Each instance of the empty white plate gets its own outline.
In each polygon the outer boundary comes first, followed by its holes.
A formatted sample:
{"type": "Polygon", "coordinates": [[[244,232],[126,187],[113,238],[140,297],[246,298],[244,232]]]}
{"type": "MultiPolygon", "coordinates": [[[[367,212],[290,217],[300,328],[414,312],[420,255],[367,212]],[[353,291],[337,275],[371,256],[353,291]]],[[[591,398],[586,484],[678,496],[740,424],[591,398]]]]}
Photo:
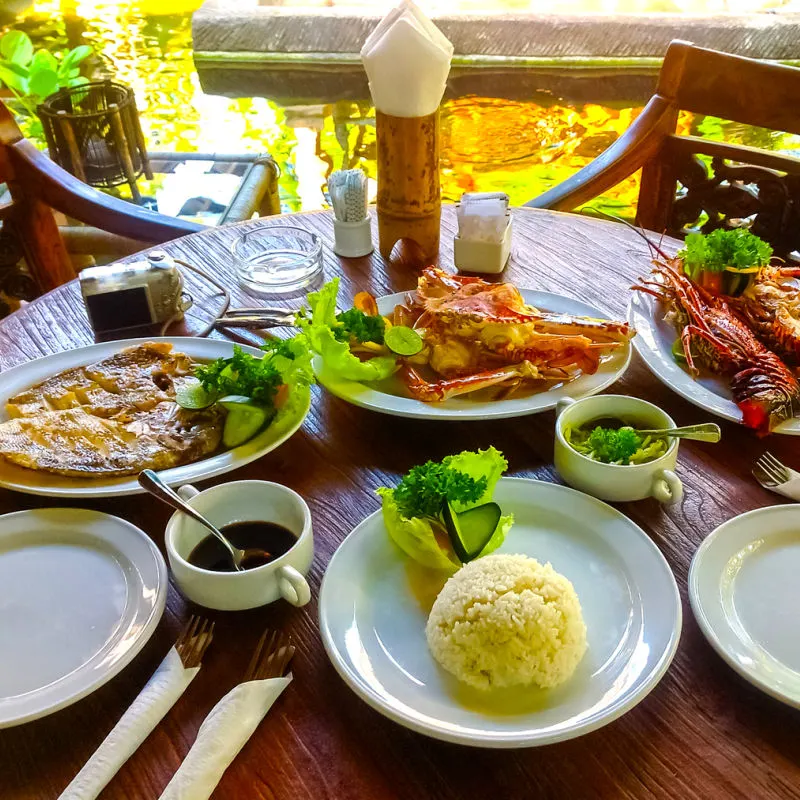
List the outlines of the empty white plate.
{"type": "Polygon", "coordinates": [[[77,701],[108,681],[134,658],[150,637],[163,613],[168,579],[165,561],[151,539],[137,527],[117,517],[89,510],[63,508],[24,511],[0,516],[0,728],[8,727],[42,717],[77,701]]]}
{"type": "Polygon", "coordinates": [[[681,626],[681,607],[675,579],[663,556],[645,532],[617,510],[592,497],[558,485],[526,479],[503,478],[493,494],[505,513],[512,512],[516,520],[500,552],[525,554],[552,565],[571,580],[580,599],[587,628],[588,650],[571,679],[556,689],[472,690],[438,667],[426,645],[425,626],[429,609],[444,580],[439,572],[414,566],[389,539],[379,511],[360,523],[336,551],[326,571],[319,598],[321,632],[328,655],[340,675],[360,697],[384,715],[416,731],[443,740],[486,747],[518,747],[542,745],[576,737],[607,724],[636,705],[655,686],[671,662],[678,643],[681,626]]]}
{"type": "Polygon", "coordinates": [[[721,525],[706,538],[694,556],[689,575],[689,594],[693,611],[703,632],[714,648],[730,666],[751,683],[772,696],[796,708],[800,708],[800,605],[800,504],[763,508],[740,515],[721,525]]]}

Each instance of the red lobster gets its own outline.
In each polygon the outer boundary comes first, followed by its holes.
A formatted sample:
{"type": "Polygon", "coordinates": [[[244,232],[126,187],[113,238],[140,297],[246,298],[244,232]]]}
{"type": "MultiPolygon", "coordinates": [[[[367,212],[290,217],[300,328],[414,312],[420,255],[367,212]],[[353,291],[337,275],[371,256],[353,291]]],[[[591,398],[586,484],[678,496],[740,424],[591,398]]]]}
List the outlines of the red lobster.
{"type": "Polygon", "coordinates": [[[681,261],[670,258],[659,249],[662,260],[654,260],[654,273],[660,280],[644,280],[631,288],[653,295],[670,305],[682,329],[680,338],[689,369],[696,375],[695,356],[714,372],[730,375],[734,400],[742,412],[744,424],[763,436],[784,420],[793,416],[800,407],[800,386],[796,377],[779,357],[758,340],[754,334],[731,310],[725,300],[696,285],[683,274],[681,261]]]}

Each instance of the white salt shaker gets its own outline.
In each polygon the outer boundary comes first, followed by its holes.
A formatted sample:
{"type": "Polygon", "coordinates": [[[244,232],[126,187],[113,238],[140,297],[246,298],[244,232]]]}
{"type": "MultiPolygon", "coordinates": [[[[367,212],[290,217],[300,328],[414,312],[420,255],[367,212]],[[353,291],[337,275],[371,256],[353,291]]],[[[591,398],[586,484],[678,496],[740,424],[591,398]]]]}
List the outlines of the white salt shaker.
{"type": "Polygon", "coordinates": [[[509,196],[503,193],[465,193],[457,205],[458,233],[454,240],[454,264],[461,271],[496,274],[502,272],[509,260],[512,234],[512,222],[509,210],[509,196]]]}

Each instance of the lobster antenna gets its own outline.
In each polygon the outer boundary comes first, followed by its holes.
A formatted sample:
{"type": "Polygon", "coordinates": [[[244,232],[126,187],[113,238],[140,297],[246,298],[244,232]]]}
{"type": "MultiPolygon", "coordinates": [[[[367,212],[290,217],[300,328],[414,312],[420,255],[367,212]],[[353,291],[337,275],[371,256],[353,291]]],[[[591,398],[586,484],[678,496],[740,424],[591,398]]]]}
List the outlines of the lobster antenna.
{"type": "Polygon", "coordinates": [[[600,216],[605,218],[625,225],[639,235],[647,243],[651,250],[659,255],[663,258],[669,260],[671,257],[662,249],[660,245],[663,240],[664,234],[662,233],[660,243],[656,244],[646,235],[642,229],[626,220],[598,209],[582,209],[579,213],[589,216],[600,216]]]}

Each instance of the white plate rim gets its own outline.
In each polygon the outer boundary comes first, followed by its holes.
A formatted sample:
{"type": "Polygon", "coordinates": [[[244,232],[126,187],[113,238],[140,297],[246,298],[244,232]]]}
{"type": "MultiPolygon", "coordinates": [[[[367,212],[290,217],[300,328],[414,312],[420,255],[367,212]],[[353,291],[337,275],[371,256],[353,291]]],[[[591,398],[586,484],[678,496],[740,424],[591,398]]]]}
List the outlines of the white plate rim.
{"type": "MultiPolygon", "coordinates": [[[[526,397],[527,404],[522,404],[520,400],[476,402],[473,409],[452,409],[438,408],[432,404],[381,392],[362,383],[337,379],[326,381],[321,359],[318,355],[314,360],[314,369],[319,383],[333,395],[355,406],[392,416],[418,419],[456,422],[511,418],[529,415],[552,410],[563,397],[579,398],[596,394],[608,388],[620,379],[629,367],[632,355],[632,348],[629,342],[619,366],[615,370],[599,371],[592,376],[583,376],[560,387],[526,397]],[[577,382],[587,378],[592,379],[605,375],[587,391],[571,391],[577,382]],[[382,398],[393,398],[388,407],[382,398]]],[[[581,313],[599,318],[614,319],[604,310],[578,299],[556,293],[526,289],[519,289],[525,302],[547,310],[553,302],[567,302],[583,308],[581,313]]],[[[412,290],[394,293],[377,298],[378,307],[383,310],[403,301],[412,290]]]]}
{"type": "MultiPolygon", "coordinates": [[[[120,526],[131,534],[140,537],[147,546],[152,556],[157,575],[156,597],[149,614],[133,643],[108,669],[96,675],[94,679],[84,683],[83,687],[48,705],[40,705],[29,712],[12,718],[3,717],[2,708],[3,704],[0,700],[0,729],[18,726],[47,716],[71,705],[97,690],[119,674],[139,653],[151,638],[159,623],[165,609],[169,579],[166,563],[154,541],[143,531],[132,523],[117,516],[93,510],[67,507],[61,508],[31,509],[0,515],[0,524],[11,517],[18,519],[28,516],[33,516],[39,511],[56,512],[67,525],[71,519],[79,518],[72,525],[77,525],[82,517],[84,525],[89,520],[120,526]]],[[[118,550],[112,543],[106,541],[113,549],[118,550]]],[[[78,674],[82,668],[78,668],[72,675],[78,674]]]]}
{"type": "MultiPolygon", "coordinates": [[[[763,680],[760,674],[746,668],[732,656],[722,640],[707,612],[708,603],[704,599],[700,584],[700,574],[710,550],[724,540],[724,535],[729,528],[741,524],[742,520],[748,521],[755,517],[762,516],[792,514],[800,517],[800,504],[779,504],[752,510],[733,517],[715,528],[703,541],[693,556],[688,577],[689,601],[696,620],[703,634],[716,653],[742,678],[775,699],[791,707],[800,709],[800,700],[789,697],[767,681],[763,680]]],[[[727,626],[726,633],[730,636],[738,639],[734,630],[727,626]]]]}
{"type": "Polygon", "coordinates": [[[318,597],[318,611],[320,632],[324,647],[330,661],[346,685],[361,699],[380,714],[409,729],[436,739],[462,745],[486,748],[505,749],[540,746],[557,743],[582,736],[607,725],[625,714],[641,702],[661,680],[671,664],[677,651],[682,630],[683,614],[679,590],[672,570],[662,552],[643,529],[615,508],[592,496],[562,485],[529,478],[503,477],[500,481],[511,481],[544,486],[563,492],[568,496],[579,495],[594,504],[598,504],[637,530],[668,577],[673,598],[675,621],[669,642],[648,674],[638,685],[637,690],[625,696],[624,701],[611,706],[607,713],[589,722],[543,737],[536,737],[524,732],[498,733],[484,732],[480,734],[459,735],[445,728],[437,728],[420,723],[411,716],[386,705],[347,665],[347,661],[337,649],[327,617],[326,592],[331,567],[338,554],[352,535],[363,536],[368,524],[383,512],[378,509],[356,525],[337,548],[326,567],[318,597]]]}
{"type": "MultiPolygon", "coordinates": [[[[654,324],[654,317],[657,302],[655,298],[641,296],[634,292],[628,304],[627,321],[638,333],[633,339],[634,347],[653,375],[666,386],[687,401],[708,412],[727,420],[742,425],[742,413],[732,400],[714,392],[696,381],[678,365],[673,362],[667,362],[660,351],[649,343],[644,332],[657,336],[654,324]]],[[[770,433],[787,435],[800,436],[800,417],[783,422],[774,428],[770,433]]]]}
{"type": "MultiPolygon", "coordinates": [[[[154,341],[170,343],[178,350],[196,358],[215,358],[228,356],[235,343],[226,340],[197,337],[144,337],[98,343],[41,357],[15,366],[3,374],[3,388],[0,392],[0,422],[7,419],[3,406],[8,398],[62,370],[91,363],[128,347],[154,341]]],[[[248,464],[277,448],[290,438],[302,425],[310,410],[311,394],[309,390],[307,403],[295,422],[274,441],[269,441],[269,427],[253,439],[236,448],[211,455],[198,461],[161,471],[159,475],[168,485],[175,486],[216,477],[248,464]]],[[[25,475],[29,470],[5,462],[0,465],[0,487],[33,495],[63,498],[95,498],[124,496],[145,493],[134,476],[105,479],[74,479],[75,485],[55,486],[37,485],[36,478],[39,473],[30,469],[31,478],[28,482],[8,478],[4,472],[14,475],[25,475]]],[[[247,345],[238,345],[251,355],[263,356],[262,351],[247,345]]]]}

